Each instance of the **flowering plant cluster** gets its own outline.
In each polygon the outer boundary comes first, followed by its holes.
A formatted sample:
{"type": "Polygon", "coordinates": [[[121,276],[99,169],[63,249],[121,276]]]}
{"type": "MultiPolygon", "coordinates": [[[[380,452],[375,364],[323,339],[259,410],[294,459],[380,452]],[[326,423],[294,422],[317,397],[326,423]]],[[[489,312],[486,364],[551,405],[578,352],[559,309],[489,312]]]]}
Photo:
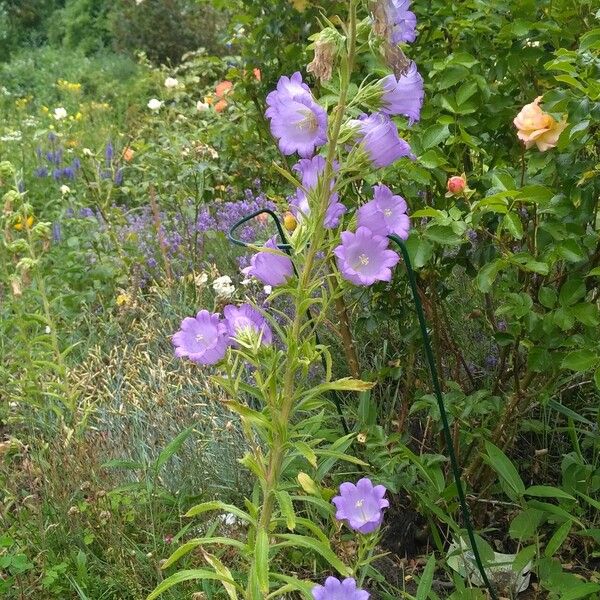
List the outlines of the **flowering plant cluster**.
{"type": "MultiPolygon", "coordinates": [[[[308,366],[322,358],[325,365],[331,360],[327,347],[315,343],[314,334],[332,306],[344,303],[339,286],[327,284],[340,278],[362,287],[389,280],[400,256],[388,247],[390,234],[407,240],[410,227],[406,200],[384,184],[375,185],[369,202],[357,204],[347,185],[369,171],[384,168],[403,158],[414,159],[409,143],[399,135],[395,117],[406,117],[408,126],[419,120],[423,96],[423,81],[412,61],[381,80],[363,85],[353,104],[360,112],[350,111],[348,92],[356,59],[361,2],[352,0],[341,43],[314,60],[331,60],[331,71],[340,60],[339,98],[331,115],[319,102],[300,72],[281,76],[276,87],[266,98],[266,116],[281,153],[287,156],[297,154],[299,159],[286,176],[297,188],[288,201],[294,229],[288,244],[272,236],[254,253],[243,273],[274,289],[273,296],[290,295],[295,310],[283,319],[268,318],[250,304],[224,306],[223,315],[202,309],[195,318],[186,317],[172,339],[176,356],[203,365],[216,365],[225,374],[213,376],[232,398],[227,405],[240,416],[252,449],[242,461],[256,477],[262,490],[260,504],[254,504],[248,513],[234,510],[252,528],[253,550],[249,552],[248,580],[243,593],[248,600],[265,597],[278,581],[288,583],[280,591],[295,589],[306,594],[307,586],[291,576],[270,571],[271,560],[281,543],[315,548],[345,579],[328,578],[323,585],[311,586],[310,597],[320,600],[334,599],[344,594],[357,600],[364,600],[370,596],[362,587],[386,507],[385,488],[365,478],[343,484],[334,500],[337,518],[360,536],[357,564],[351,569],[342,563],[323,539],[317,539],[302,525],[302,533],[287,534],[280,531],[279,523],[283,517],[292,532],[302,520],[295,513],[286,479],[288,467],[304,455],[316,467],[320,456],[328,452],[302,428],[302,415],[310,414],[309,398],[328,403],[323,394],[331,389],[358,391],[369,389],[372,384],[353,377],[332,382],[330,368],[325,369],[325,380],[315,388],[308,383],[308,366]],[[253,385],[239,382],[245,365],[252,367],[253,385]],[[247,393],[259,401],[259,409],[243,401],[247,393]],[[267,444],[263,450],[253,442],[257,437],[267,444]],[[270,344],[276,332],[278,344],[270,344]],[[287,441],[298,439],[298,446],[287,441]]],[[[415,40],[414,16],[408,9],[409,2],[384,1],[385,30],[392,33],[382,36],[373,23],[382,16],[366,11],[360,31],[370,31],[374,46],[396,48],[400,41],[415,40]]],[[[227,566],[214,567],[223,583],[241,592],[227,566]]],[[[207,502],[190,509],[189,516],[226,506],[207,502]]],[[[316,488],[306,473],[298,478],[305,490],[316,488]]],[[[174,584],[177,574],[158,587],[155,594],[174,584]]]]}

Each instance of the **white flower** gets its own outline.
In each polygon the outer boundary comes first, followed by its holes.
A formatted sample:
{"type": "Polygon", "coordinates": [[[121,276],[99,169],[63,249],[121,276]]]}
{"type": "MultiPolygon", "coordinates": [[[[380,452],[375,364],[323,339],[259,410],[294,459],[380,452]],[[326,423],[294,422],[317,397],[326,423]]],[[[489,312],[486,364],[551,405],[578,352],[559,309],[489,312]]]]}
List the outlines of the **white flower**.
{"type": "Polygon", "coordinates": [[[229,276],[225,275],[217,278],[213,281],[212,286],[218,298],[228,298],[234,295],[236,288],[232,285],[232,281],[229,276]]]}
{"type": "Polygon", "coordinates": [[[263,288],[265,294],[270,295],[272,291],[272,286],[270,285],[265,285],[263,288]]]}
{"type": "Polygon", "coordinates": [[[136,5],[138,5],[138,6],[145,0],[134,0],[136,1],[136,5]]]}
{"type": "Polygon", "coordinates": [[[60,186],[60,191],[62,195],[65,195],[70,193],[71,191],[71,189],[66,185],[64,184],[60,186]]]}
{"type": "Polygon", "coordinates": [[[164,86],[169,89],[176,88],[179,84],[178,80],[175,78],[171,77],[167,77],[164,82],[164,86]]]}
{"type": "Polygon", "coordinates": [[[194,282],[197,287],[202,287],[207,283],[208,279],[208,274],[206,273],[200,273],[202,274],[197,274],[194,279],[194,282]]]}
{"type": "Polygon", "coordinates": [[[51,329],[50,326],[47,325],[45,328],[45,332],[46,334],[50,334],[51,333],[51,329]]]}
{"type": "Polygon", "coordinates": [[[15,141],[21,141],[22,137],[22,133],[19,131],[12,131],[0,137],[0,141],[6,142],[15,141]]]}
{"type": "Polygon", "coordinates": [[[155,98],[151,98],[153,99],[150,99],[147,105],[150,110],[156,111],[160,110],[163,104],[163,102],[155,98]]]}
{"type": "Polygon", "coordinates": [[[223,513],[225,514],[220,514],[218,518],[222,521],[224,525],[231,526],[235,525],[240,522],[236,516],[234,514],[230,513],[223,513]]]}
{"type": "Polygon", "coordinates": [[[246,286],[250,285],[255,281],[252,279],[246,278],[241,281],[241,285],[246,286]]]}
{"type": "Polygon", "coordinates": [[[63,107],[58,107],[54,109],[53,117],[54,115],[55,120],[61,120],[67,117],[67,112],[65,108],[63,107]]]}
{"type": "Polygon", "coordinates": [[[82,151],[83,155],[87,157],[92,157],[93,155],[93,154],[92,150],[86,147],[87,148],[83,148],[82,151]]]}
{"type": "Polygon", "coordinates": [[[196,107],[197,111],[202,112],[209,110],[210,106],[209,104],[200,100],[196,102],[196,107]]]}

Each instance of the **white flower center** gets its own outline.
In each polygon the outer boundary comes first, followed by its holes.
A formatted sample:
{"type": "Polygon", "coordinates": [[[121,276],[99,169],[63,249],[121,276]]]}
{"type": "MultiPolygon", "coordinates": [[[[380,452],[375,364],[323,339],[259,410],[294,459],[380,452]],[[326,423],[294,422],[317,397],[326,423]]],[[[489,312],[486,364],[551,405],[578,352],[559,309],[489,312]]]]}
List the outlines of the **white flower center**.
{"type": "Polygon", "coordinates": [[[363,504],[364,504],[364,500],[363,499],[359,499],[355,504],[355,508],[362,508],[363,504]]]}
{"type": "Polygon", "coordinates": [[[359,257],[359,261],[361,265],[366,266],[369,264],[369,259],[367,255],[363,253],[359,257]]]}
{"type": "Polygon", "coordinates": [[[392,216],[392,210],[388,208],[387,208],[383,210],[383,212],[384,216],[388,217],[392,216]]]}
{"type": "Polygon", "coordinates": [[[204,340],[204,336],[201,334],[196,334],[195,338],[196,342],[200,343],[201,342],[204,340]]]}
{"type": "Polygon", "coordinates": [[[302,131],[307,130],[313,133],[318,128],[318,124],[316,116],[310,109],[304,109],[298,112],[304,115],[304,118],[297,123],[297,127],[302,131]]]}

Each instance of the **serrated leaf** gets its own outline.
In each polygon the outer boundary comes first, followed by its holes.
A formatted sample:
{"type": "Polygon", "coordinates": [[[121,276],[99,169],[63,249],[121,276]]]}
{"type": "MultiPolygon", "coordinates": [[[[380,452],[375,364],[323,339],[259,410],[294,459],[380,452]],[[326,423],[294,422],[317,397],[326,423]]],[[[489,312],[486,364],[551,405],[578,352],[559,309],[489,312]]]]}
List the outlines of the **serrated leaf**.
{"type": "Polygon", "coordinates": [[[294,448],[314,467],[317,468],[317,457],[313,449],[306,443],[302,441],[298,441],[293,444],[294,448]]]}
{"type": "Polygon", "coordinates": [[[308,494],[319,497],[321,496],[319,489],[317,485],[309,475],[303,472],[299,472],[297,476],[297,480],[304,491],[308,494]]]}
{"type": "Polygon", "coordinates": [[[238,597],[235,585],[229,583],[229,580],[233,581],[233,577],[230,570],[216,557],[203,550],[202,551],[202,555],[206,561],[217,573],[225,578],[221,582],[227,594],[231,600],[237,600],[238,597]]]}

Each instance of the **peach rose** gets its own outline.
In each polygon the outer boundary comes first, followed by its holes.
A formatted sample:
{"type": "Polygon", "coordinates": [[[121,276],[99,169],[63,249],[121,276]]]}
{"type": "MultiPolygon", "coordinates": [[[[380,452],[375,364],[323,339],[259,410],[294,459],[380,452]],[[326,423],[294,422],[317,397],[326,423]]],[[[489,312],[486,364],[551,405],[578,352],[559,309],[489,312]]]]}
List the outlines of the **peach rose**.
{"type": "Polygon", "coordinates": [[[126,147],[123,152],[123,158],[126,162],[130,162],[133,158],[135,153],[133,149],[129,147],[126,147]]]}
{"type": "Polygon", "coordinates": [[[531,103],[524,106],[513,121],[513,123],[518,130],[517,135],[520,140],[524,142],[526,148],[529,149],[535,144],[539,150],[543,152],[556,146],[558,138],[567,125],[566,119],[557,122],[552,116],[546,113],[540,108],[539,104],[543,96],[539,96],[531,103]]]}

